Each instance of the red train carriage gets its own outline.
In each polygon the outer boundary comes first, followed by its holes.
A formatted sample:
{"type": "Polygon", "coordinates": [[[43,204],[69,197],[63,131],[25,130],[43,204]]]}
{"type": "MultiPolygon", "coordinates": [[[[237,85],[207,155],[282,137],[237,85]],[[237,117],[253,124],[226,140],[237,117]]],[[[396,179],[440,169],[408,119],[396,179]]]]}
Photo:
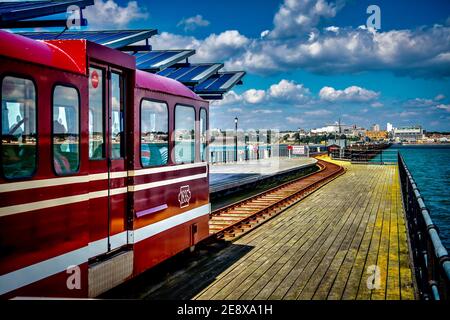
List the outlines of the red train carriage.
{"type": "Polygon", "coordinates": [[[0,294],[4,299],[18,296],[93,297],[138,274],[207,237],[210,207],[206,155],[208,103],[177,81],[136,70],[134,57],[85,40],[37,41],[0,31],[1,164],[0,169],[0,294]]]}

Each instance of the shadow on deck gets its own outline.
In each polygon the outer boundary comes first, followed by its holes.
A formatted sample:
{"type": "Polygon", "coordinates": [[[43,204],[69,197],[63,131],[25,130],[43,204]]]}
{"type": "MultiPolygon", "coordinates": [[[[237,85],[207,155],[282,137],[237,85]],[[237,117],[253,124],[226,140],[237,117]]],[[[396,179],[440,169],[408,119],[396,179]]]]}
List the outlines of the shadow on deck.
{"type": "Polygon", "coordinates": [[[148,271],[100,296],[101,299],[134,299],[157,300],[166,300],[191,299],[215,281],[216,277],[242,258],[251,251],[254,247],[246,245],[232,244],[225,242],[218,242],[210,244],[202,244],[192,253],[186,251],[166,261],[148,271]]]}

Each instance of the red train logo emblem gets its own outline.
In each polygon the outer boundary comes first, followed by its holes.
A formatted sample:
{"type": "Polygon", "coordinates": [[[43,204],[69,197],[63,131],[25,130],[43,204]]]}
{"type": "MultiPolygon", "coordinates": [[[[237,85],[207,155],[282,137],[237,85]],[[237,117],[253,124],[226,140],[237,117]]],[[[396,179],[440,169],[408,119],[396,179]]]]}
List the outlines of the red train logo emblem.
{"type": "Polygon", "coordinates": [[[98,87],[99,81],[99,76],[97,72],[97,71],[94,70],[92,73],[91,78],[91,83],[93,88],[96,89],[98,87]]]}
{"type": "Polygon", "coordinates": [[[190,185],[180,186],[180,191],[178,195],[178,200],[180,204],[180,208],[183,208],[189,206],[189,202],[191,198],[191,192],[189,186],[190,185]]]}

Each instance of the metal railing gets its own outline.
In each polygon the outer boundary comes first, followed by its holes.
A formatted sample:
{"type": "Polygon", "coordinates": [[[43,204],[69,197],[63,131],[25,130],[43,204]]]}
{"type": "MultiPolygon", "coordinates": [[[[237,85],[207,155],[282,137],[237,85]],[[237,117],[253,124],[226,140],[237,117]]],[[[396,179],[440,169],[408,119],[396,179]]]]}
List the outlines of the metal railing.
{"type": "Polygon", "coordinates": [[[397,150],[391,150],[387,149],[383,150],[355,150],[347,148],[343,148],[345,149],[333,150],[330,153],[331,159],[350,161],[353,163],[374,164],[397,164],[397,150]]]}
{"type": "Polygon", "coordinates": [[[426,206],[417,186],[400,153],[398,153],[398,162],[400,178],[402,190],[403,201],[408,225],[410,241],[414,263],[415,274],[420,297],[426,300],[450,300],[450,258],[446,249],[440,240],[438,228],[433,222],[426,206]]]}
{"type": "Polygon", "coordinates": [[[231,147],[224,147],[217,146],[209,149],[209,161],[211,164],[218,163],[232,163],[238,161],[238,162],[265,159],[272,157],[272,154],[270,146],[266,146],[257,148],[253,148],[239,147],[236,155],[236,149],[231,147]]]}
{"type": "Polygon", "coordinates": [[[312,146],[314,147],[304,146],[305,150],[304,154],[296,154],[291,150],[287,144],[282,144],[251,146],[244,146],[240,145],[237,149],[233,146],[224,146],[216,144],[209,147],[209,161],[211,164],[220,163],[232,163],[238,161],[238,162],[265,159],[276,157],[285,158],[291,158],[313,156],[321,153],[322,152],[326,152],[326,147],[312,146]]]}

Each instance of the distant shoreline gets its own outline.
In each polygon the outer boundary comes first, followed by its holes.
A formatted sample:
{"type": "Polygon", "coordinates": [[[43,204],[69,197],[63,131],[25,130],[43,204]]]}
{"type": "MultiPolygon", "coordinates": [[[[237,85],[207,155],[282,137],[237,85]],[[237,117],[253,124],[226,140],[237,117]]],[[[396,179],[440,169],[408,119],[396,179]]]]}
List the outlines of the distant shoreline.
{"type": "Polygon", "coordinates": [[[393,143],[392,146],[450,146],[450,143],[425,143],[427,144],[421,143],[403,143],[401,144],[397,143],[393,143]]]}

